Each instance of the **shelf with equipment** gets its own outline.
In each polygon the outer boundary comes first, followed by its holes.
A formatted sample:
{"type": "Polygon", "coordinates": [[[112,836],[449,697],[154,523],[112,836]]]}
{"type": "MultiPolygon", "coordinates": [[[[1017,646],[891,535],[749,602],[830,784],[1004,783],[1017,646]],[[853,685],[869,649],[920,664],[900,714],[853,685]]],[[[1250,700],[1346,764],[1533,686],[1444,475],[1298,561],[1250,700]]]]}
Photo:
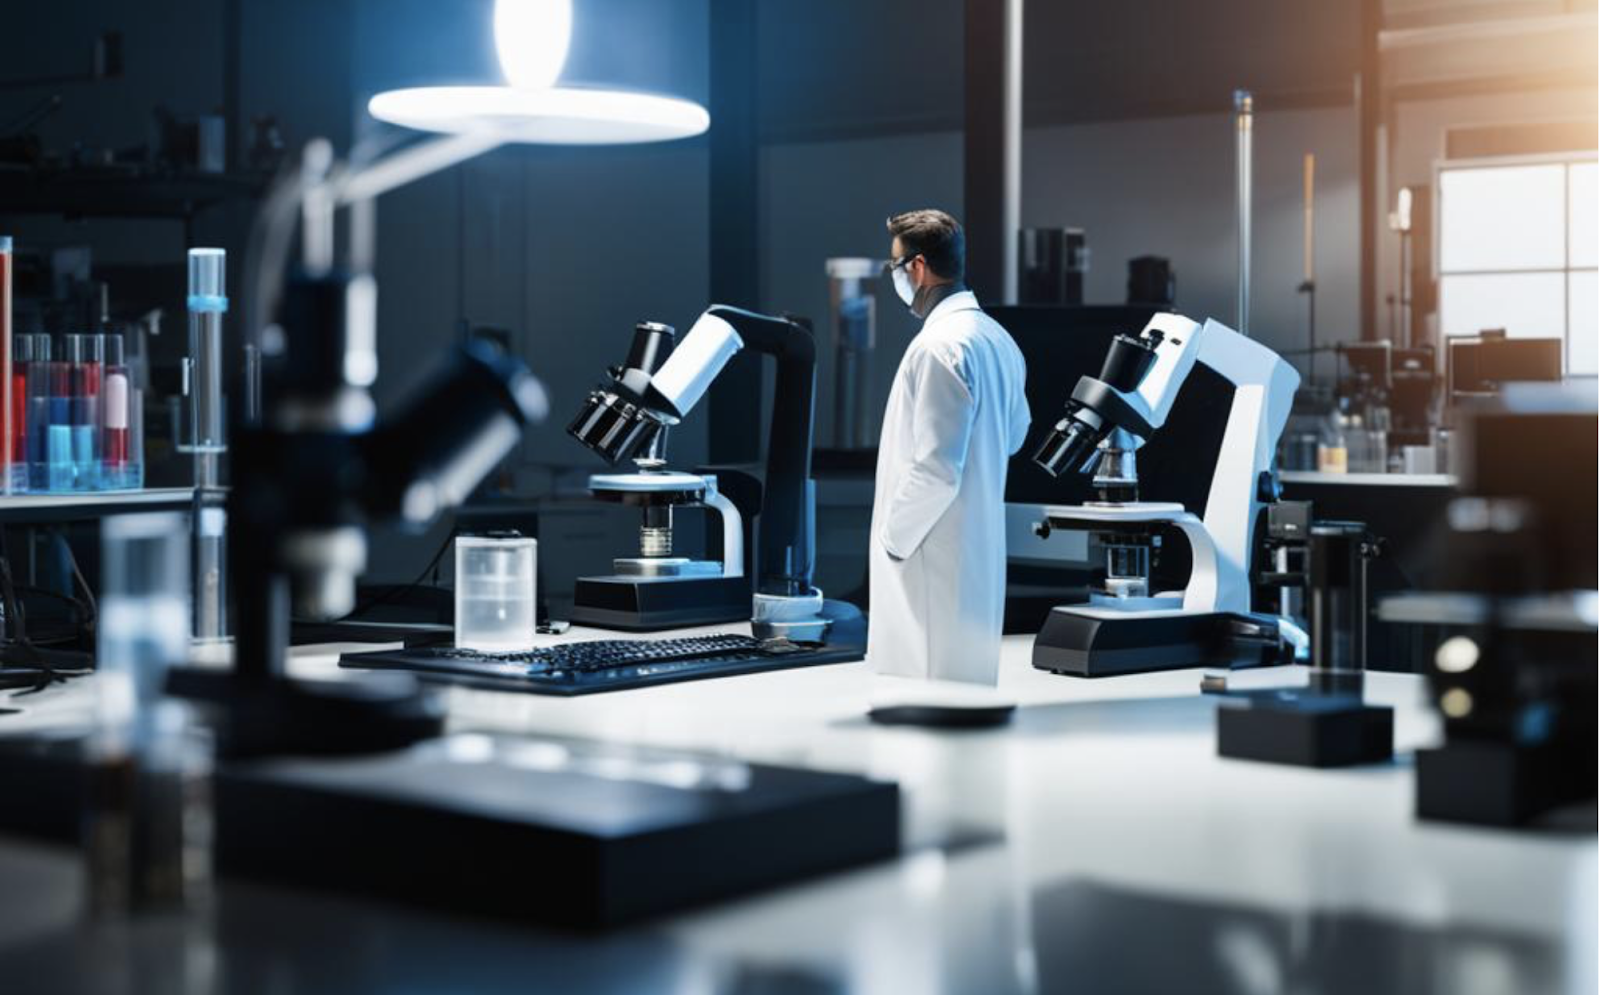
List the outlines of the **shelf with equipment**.
{"type": "Polygon", "coordinates": [[[230,201],[258,199],[264,192],[270,176],[265,173],[217,174],[154,172],[109,166],[53,169],[0,167],[0,215],[51,214],[72,218],[89,217],[161,218],[188,220],[210,208],[230,201]]]}

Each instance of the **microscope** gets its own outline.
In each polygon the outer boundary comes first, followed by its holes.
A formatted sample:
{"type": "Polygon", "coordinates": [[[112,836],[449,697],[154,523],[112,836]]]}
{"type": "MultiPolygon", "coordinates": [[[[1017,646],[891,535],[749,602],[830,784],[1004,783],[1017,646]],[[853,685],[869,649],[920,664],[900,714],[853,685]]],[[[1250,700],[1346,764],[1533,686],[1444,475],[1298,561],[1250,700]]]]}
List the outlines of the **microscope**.
{"type": "Polygon", "coordinates": [[[600,497],[642,507],[641,557],[616,561],[613,576],[579,578],[572,620],[612,628],[647,630],[750,618],[756,637],[784,636],[797,641],[821,641],[843,606],[826,602],[811,582],[814,563],[814,485],[810,478],[816,347],[809,329],[791,318],[764,315],[724,305],[710,306],[676,345],[661,325],[638,329],[625,367],[610,370],[609,380],[590,393],[567,432],[610,463],[635,460],[639,473],[591,477],[590,488],[600,497]],[[660,444],[667,429],[684,419],[732,357],[746,347],[776,359],[777,373],[764,477],[759,483],[743,474],[698,475],[662,470],[660,444]],[[671,507],[698,504],[721,513],[724,539],[720,565],[670,557],[671,507]],[[743,516],[722,491],[736,480],[746,484],[743,516]],[[758,520],[752,542],[743,541],[749,518],[758,520]]]}
{"type": "Polygon", "coordinates": [[[1034,667],[1073,676],[1092,677],[1203,666],[1233,666],[1277,660],[1282,638],[1275,618],[1252,612],[1250,565],[1260,511],[1278,497],[1271,463],[1300,381],[1297,371],[1274,352],[1212,319],[1200,324],[1175,313],[1156,314],[1138,336],[1118,335],[1112,342],[1098,377],[1081,377],[1064,413],[1032,458],[1052,477],[1074,471],[1091,475],[1099,499],[1077,506],[1049,506],[1038,534],[1047,537],[1052,529],[1086,530],[1104,558],[1104,581],[1090,592],[1089,603],[1053,608],[1035,640],[1034,667]],[[1178,503],[1140,501],[1135,453],[1164,425],[1185,382],[1198,362],[1234,387],[1202,517],[1178,503]],[[1177,591],[1152,591],[1153,572],[1174,532],[1187,543],[1192,564],[1186,585],[1177,591]]]}
{"type": "Polygon", "coordinates": [[[567,432],[611,462],[621,462],[629,451],[637,472],[591,475],[587,485],[598,500],[637,507],[641,515],[638,556],[614,559],[612,574],[577,578],[571,620],[577,624],[628,631],[651,631],[748,619],[751,591],[746,562],[743,517],[735,503],[720,491],[717,476],[667,470],[666,441],[674,415],[654,413],[627,397],[639,397],[673,352],[676,331],[666,323],[638,323],[624,366],[608,370],[611,385],[592,392],[567,432]],[[720,560],[702,560],[674,555],[674,508],[705,508],[718,514],[722,538],[720,560]]]}

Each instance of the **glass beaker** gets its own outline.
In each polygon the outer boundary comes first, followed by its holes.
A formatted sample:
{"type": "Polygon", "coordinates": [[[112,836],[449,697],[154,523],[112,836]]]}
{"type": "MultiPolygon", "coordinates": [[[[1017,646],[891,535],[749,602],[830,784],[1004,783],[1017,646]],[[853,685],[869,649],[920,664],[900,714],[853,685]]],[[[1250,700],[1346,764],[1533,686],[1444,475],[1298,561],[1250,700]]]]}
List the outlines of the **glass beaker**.
{"type": "Polygon", "coordinates": [[[533,648],[536,622],[536,565],[537,541],[531,538],[513,535],[463,536],[456,538],[455,619],[455,643],[457,647],[489,652],[515,652],[533,648]]]}

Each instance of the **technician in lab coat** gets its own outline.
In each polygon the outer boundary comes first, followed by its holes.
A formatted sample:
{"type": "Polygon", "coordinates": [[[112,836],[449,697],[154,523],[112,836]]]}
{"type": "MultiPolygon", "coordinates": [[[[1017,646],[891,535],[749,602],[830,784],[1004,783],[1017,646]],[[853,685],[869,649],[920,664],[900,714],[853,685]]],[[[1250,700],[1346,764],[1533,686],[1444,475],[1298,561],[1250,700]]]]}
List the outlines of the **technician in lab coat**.
{"type": "Polygon", "coordinates": [[[889,218],[892,280],[901,299],[924,324],[903,357],[889,395],[878,453],[870,554],[870,610],[868,660],[879,673],[994,685],[997,675],[1005,594],[1004,496],[1008,458],[1022,446],[1031,420],[1024,395],[1025,361],[1008,332],[984,313],[964,283],[964,236],[957,220],[940,210],[919,210],[889,218]]]}

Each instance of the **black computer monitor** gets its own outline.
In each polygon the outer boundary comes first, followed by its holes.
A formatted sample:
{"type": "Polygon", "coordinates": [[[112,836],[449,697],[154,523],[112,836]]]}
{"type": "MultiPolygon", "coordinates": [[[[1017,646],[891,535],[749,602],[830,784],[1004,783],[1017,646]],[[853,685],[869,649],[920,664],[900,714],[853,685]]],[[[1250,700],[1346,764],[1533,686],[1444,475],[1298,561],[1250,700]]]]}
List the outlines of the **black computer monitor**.
{"type": "MultiPolygon", "coordinates": [[[[1119,333],[1138,334],[1157,310],[1135,306],[1038,307],[993,307],[985,310],[1013,335],[1027,363],[1027,397],[1033,422],[1023,449],[1009,461],[1006,501],[1019,504],[1073,504],[1095,499],[1089,476],[1074,472],[1053,479],[1031,459],[1049,429],[1064,415],[1066,402],[1081,375],[1098,375],[1112,338],[1119,333]]],[[[1136,455],[1141,500],[1178,501],[1195,514],[1203,514],[1233,397],[1233,385],[1208,368],[1197,364],[1180,393],[1165,425],[1136,455]]]]}
{"type": "Polygon", "coordinates": [[[1349,379],[1360,385],[1386,390],[1391,386],[1392,344],[1386,340],[1367,342],[1342,343],[1337,347],[1347,366],[1349,379]]]}
{"type": "Polygon", "coordinates": [[[1455,337],[1449,340],[1449,383],[1452,396],[1495,393],[1501,383],[1531,381],[1560,381],[1562,373],[1563,341],[1559,338],[1508,338],[1500,336],[1455,337]]]}

